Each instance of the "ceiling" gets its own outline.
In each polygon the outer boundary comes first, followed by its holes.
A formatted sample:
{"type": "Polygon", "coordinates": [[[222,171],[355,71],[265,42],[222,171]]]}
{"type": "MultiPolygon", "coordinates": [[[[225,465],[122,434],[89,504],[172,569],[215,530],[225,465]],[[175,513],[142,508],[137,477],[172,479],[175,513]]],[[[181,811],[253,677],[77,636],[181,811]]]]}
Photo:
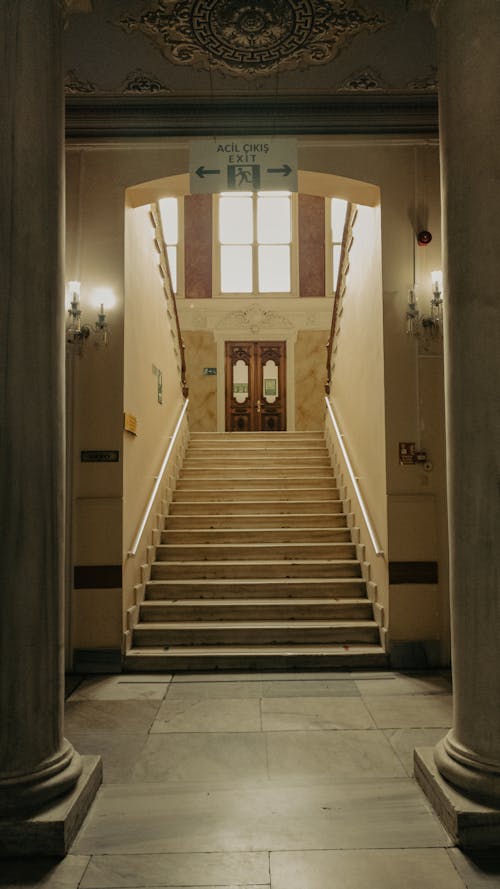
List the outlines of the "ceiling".
{"type": "Polygon", "coordinates": [[[73,15],[69,16],[65,36],[67,116],[70,135],[110,135],[204,134],[218,127],[218,132],[254,129],[267,130],[272,123],[281,132],[435,132],[437,128],[436,36],[427,8],[416,0],[201,0],[71,0],[73,15]]]}

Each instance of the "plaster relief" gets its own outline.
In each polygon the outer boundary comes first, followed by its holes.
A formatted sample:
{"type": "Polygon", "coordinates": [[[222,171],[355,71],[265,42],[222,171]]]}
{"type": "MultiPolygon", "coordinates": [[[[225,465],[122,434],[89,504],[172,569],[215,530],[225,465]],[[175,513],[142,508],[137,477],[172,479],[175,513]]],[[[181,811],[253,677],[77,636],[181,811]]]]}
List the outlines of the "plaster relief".
{"type": "Polygon", "coordinates": [[[340,86],[341,91],[357,92],[372,91],[387,91],[387,86],[384,82],[380,74],[371,67],[367,67],[350,75],[340,86]]]}
{"type": "Polygon", "coordinates": [[[153,75],[147,73],[140,69],[136,70],[128,74],[122,89],[122,95],[154,95],[171,93],[172,91],[163,84],[153,75]]]}
{"type": "Polygon", "coordinates": [[[213,0],[162,0],[137,16],[124,16],[116,23],[129,32],[140,32],[155,44],[172,64],[193,66],[205,70],[218,70],[230,75],[249,78],[279,70],[291,70],[331,62],[359,33],[377,30],[387,22],[382,15],[369,15],[360,6],[348,4],[345,0],[213,0]]]}
{"type": "Polygon", "coordinates": [[[229,313],[216,325],[218,330],[230,329],[248,331],[255,335],[262,330],[269,329],[292,329],[294,326],[290,320],[279,314],[272,311],[267,311],[263,309],[257,304],[252,304],[248,309],[229,313]]]}
{"type": "Polygon", "coordinates": [[[66,95],[88,95],[97,93],[97,88],[95,84],[87,80],[82,79],[78,74],[75,69],[71,69],[66,73],[64,86],[66,95]]]}

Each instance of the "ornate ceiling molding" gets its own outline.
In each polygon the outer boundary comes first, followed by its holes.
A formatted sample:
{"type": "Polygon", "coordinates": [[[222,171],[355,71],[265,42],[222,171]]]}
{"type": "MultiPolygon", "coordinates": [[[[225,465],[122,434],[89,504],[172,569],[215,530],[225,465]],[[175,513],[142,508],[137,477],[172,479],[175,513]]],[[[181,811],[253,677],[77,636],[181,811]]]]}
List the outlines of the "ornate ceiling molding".
{"type": "Polygon", "coordinates": [[[77,96],[94,95],[97,93],[97,89],[96,85],[89,81],[81,78],[75,69],[71,69],[66,73],[64,86],[66,95],[71,96],[77,96]]]}
{"type": "Polygon", "coordinates": [[[331,62],[359,33],[376,31],[387,22],[382,15],[369,15],[361,7],[343,0],[159,0],[156,5],[137,16],[123,16],[116,23],[129,32],[139,32],[155,43],[167,60],[176,65],[188,65],[207,70],[216,70],[238,77],[251,78],[276,71],[291,70],[331,62]]]}
{"type": "Polygon", "coordinates": [[[412,90],[427,91],[437,92],[438,86],[438,72],[437,67],[433,66],[430,70],[429,73],[408,83],[408,88],[412,90]]]}
{"type": "Polygon", "coordinates": [[[351,92],[382,91],[387,92],[388,88],[379,72],[370,67],[366,67],[352,74],[341,83],[340,87],[340,91],[351,92]]]}
{"type": "Polygon", "coordinates": [[[195,98],[156,95],[111,97],[79,94],[69,95],[66,102],[66,135],[73,139],[97,139],[121,137],[180,137],[247,134],[272,132],[284,135],[337,135],[348,134],[377,135],[403,135],[437,137],[438,131],[437,96],[434,92],[414,90],[406,94],[388,95],[377,92],[338,93],[327,97],[315,96],[282,98],[278,101],[269,97],[195,98]]]}
{"type": "Polygon", "coordinates": [[[136,69],[127,75],[121,90],[121,94],[130,96],[135,95],[149,96],[154,95],[167,95],[173,91],[167,87],[156,77],[140,69],[136,69]]]}

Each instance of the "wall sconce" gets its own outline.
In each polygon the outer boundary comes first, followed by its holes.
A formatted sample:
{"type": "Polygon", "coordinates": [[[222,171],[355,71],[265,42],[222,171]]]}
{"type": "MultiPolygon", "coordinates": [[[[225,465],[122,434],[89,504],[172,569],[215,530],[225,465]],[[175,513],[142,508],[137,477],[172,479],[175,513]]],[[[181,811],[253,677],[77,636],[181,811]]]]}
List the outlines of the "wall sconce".
{"type": "Polygon", "coordinates": [[[108,326],[104,309],[104,303],[100,302],[100,308],[97,315],[97,321],[92,324],[82,324],[82,313],[80,305],[80,295],[81,283],[78,281],[69,281],[68,288],[71,299],[68,311],[70,318],[70,323],[66,330],[66,337],[69,344],[78,346],[80,349],[91,334],[95,335],[95,345],[107,345],[108,341],[108,326]]]}
{"type": "Polygon", "coordinates": [[[406,313],[406,319],[407,323],[406,332],[419,337],[424,337],[425,339],[438,337],[442,331],[442,316],[443,294],[442,285],[443,277],[441,271],[436,270],[431,272],[432,285],[432,297],[430,303],[430,315],[421,314],[418,308],[417,299],[414,287],[410,288],[408,298],[408,305],[406,313]]]}

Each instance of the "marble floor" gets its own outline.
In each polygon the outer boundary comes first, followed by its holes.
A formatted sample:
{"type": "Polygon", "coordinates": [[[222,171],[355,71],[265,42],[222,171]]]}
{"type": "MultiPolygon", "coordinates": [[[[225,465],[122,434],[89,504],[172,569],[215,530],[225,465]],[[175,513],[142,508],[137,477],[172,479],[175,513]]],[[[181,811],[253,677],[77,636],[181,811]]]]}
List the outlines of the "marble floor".
{"type": "Polygon", "coordinates": [[[454,847],[412,776],[413,747],[432,745],[445,734],[451,720],[451,687],[447,674],[360,672],[187,675],[127,675],[73,678],[66,706],[66,735],[80,752],[103,755],[105,781],[69,854],[61,863],[48,860],[0,860],[1,889],[137,889],[195,887],[206,889],[467,889],[500,888],[500,853],[485,853],[470,858],[454,847]]]}

